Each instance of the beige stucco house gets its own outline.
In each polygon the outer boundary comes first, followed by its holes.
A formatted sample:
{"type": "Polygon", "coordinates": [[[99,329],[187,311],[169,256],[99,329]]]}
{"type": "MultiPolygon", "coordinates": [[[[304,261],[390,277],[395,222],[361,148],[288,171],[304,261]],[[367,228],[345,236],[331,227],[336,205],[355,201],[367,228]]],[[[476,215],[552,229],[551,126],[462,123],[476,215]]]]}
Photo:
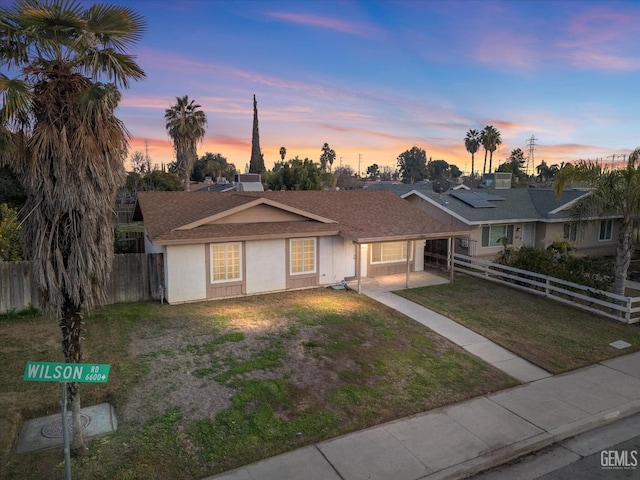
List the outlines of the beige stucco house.
{"type": "Polygon", "coordinates": [[[166,297],[170,304],[336,284],[345,279],[372,277],[386,274],[423,270],[425,240],[444,239],[451,246],[455,237],[470,235],[467,226],[442,223],[416,205],[389,191],[354,191],[246,192],[215,193],[205,192],[140,192],[133,218],[145,222],[145,252],[162,252],[164,256],[166,297]]]}

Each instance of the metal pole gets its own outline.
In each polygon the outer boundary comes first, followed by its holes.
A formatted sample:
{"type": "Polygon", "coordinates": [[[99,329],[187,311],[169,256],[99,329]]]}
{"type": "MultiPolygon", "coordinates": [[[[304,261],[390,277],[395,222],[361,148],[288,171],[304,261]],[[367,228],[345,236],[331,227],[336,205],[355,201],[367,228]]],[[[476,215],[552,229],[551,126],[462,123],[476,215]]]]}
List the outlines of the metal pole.
{"type": "Polygon", "coordinates": [[[62,429],[64,450],[65,470],[65,476],[66,480],[71,480],[71,472],[70,449],[67,426],[67,382],[62,382],[62,386],[63,390],[61,403],[62,411],[62,429]]]}

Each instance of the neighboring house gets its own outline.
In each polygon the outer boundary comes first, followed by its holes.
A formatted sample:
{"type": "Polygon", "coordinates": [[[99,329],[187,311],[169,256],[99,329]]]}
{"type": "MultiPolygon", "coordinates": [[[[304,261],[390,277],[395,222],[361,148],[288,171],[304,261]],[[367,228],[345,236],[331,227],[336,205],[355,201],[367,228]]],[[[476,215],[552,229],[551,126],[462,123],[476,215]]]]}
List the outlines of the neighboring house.
{"type": "Polygon", "coordinates": [[[194,192],[204,192],[202,191],[215,192],[244,191],[263,191],[264,189],[260,174],[236,174],[233,182],[229,182],[223,177],[219,177],[214,184],[212,177],[205,177],[205,182],[191,182],[189,191],[194,192]]]}
{"type": "Polygon", "coordinates": [[[349,191],[247,192],[213,193],[203,192],[141,192],[138,196],[134,219],[143,221],[145,226],[145,252],[164,252],[166,298],[171,303],[193,301],[335,284],[346,278],[360,278],[395,273],[423,270],[425,240],[453,238],[470,234],[467,227],[446,225],[435,219],[411,203],[390,192],[353,190],[349,191]]]}
{"type": "MultiPolygon", "coordinates": [[[[585,190],[570,189],[564,191],[558,200],[552,190],[535,188],[475,189],[460,186],[440,194],[428,188],[408,190],[400,195],[423,210],[431,216],[450,226],[471,229],[469,239],[458,238],[456,242],[456,252],[479,257],[496,257],[503,249],[503,239],[512,247],[530,246],[544,250],[555,242],[570,242],[581,254],[598,256],[615,254],[618,223],[615,217],[596,218],[578,226],[571,220],[571,205],[589,192],[585,190]]],[[[427,251],[438,253],[442,248],[440,243],[434,242],[427,246],[427,251]]]]}

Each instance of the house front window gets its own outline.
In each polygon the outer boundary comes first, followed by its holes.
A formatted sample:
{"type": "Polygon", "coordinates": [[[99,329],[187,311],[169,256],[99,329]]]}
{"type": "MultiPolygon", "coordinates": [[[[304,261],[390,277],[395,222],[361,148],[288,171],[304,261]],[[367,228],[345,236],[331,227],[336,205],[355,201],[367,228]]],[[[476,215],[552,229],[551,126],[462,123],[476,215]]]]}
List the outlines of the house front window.
{"type": "Polygon", "coordinates": [[[407,242],[386,242],[384,243],[375,243],[371,245],[371,264],[392,263],[394,262],[407,261],[407,242]]]}
{"type": "Polygon", "coordinates": [[[482,247],[489,247],[502,246],[502,239],[507,238],[507,245],[513,245],[514,233],[514,225],[492,225],[482,228],[482,247]]]}
{"type": "Polygon", "coordinates": [[[242,266],[241,243],[211,244],[210,249],[210,271],[211,283],[228,282],[242,280],[242,266]]]}
{"type": "Polygon", "coordinates": [[[314,273],[316,272],[316,238],[309,238],[305,239],[290,239],[290,271],[291,275],[296,275],[314,273]]]}
{"type": "Polygon", "coordinates": [[[574,223],[565,223],[564,226],[564,239],[574,242],[577,240],[577,225],[574,223]]]}
{"type": "Polygon", "coordinates": [[[599,241],[606,241],[612,239],[613,227],[613,220],[604,220],[600,221],[599,236],[599,241]]]}

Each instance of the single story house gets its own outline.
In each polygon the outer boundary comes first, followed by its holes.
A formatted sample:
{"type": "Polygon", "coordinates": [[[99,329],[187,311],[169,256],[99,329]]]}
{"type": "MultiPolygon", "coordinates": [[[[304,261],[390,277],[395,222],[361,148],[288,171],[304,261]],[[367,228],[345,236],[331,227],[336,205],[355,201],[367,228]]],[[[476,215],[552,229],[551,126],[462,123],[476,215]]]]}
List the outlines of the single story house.
{"type": "Polygon", "coordinates": [[[430,216],[417,206],[388,191],[341,191],[230,192],[224,193],[194,192],[139,192],[133,220],[143,220],[145,229],[145,252],[163,252],[165,269],[165,296],[170,303],[186,302],[336,284],[345,279],[361,278],[387,274],[423,270],[425,240],[443,239],[451,246],[455,237],[469,235],[468,228],[460,225],[448,225],[430,216]]]}
{"type": "MultiPolygon", "coordinates": [[[[494,258],[503,250],[503,239],[512,247],[530,246],[544,250],[556,242],[567,242],[575,247],[581,254],[597,256],[615,255],[618,227],[617,216],[595,218],[578,226],[573,219],[571,209],[574,203],[589,192],[583,189],[566,189],[557,199],[553,190],[540,188],[470,189],[461,185],[442,193],[434,192],[432,187],[414,188],[407,184],[404,192],[397,192],[403,198],[417,206],[429,215],[451,227],[465,228],[470,230],[469,238],[458,238],[455,245],[456,252],[475,257],[494,258]]],[[[427,252],[442,253],[442,243],[437,241],[427,245],[427,252]]]]}

